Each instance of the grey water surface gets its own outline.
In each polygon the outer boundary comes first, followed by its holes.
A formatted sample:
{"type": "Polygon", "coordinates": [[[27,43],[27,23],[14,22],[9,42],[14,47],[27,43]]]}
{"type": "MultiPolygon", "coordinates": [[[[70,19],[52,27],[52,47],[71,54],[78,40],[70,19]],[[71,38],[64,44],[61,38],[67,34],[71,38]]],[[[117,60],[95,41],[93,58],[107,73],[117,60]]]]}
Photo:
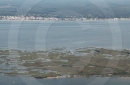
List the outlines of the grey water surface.
{"type": "MultiPolygon", "coordinates": [[[[130,20],[121,20],[117,21],[113,20],[100,20],[94,21],[95,20],[91,20],[87,21],[0,21],[0,49],[10,49],[31,50],[42,50],[55,48],[59,47],[60,48],[64,47],[71,50],[76,48],[93,47],[114,48],[113,41],[115,44],[117,43],[116,49],[118,49],[118,46],[123,48],[130,49],[130,38],[129,40],[130,32],[130,20]],[[116,35],[116,34],[121,36],[113,36],[116,35]],[[117,39],[118,40],[113,40],[113,39],[117,39]]],[[[110,78],[106,77],[94,77],[86,78],[82,77],[74,78],[70,78],[50,79],[40,79],[38,80],[34,78],[28,77],[23,77],[19,76],[15,77],[7,76],[0,75],[0,85],[129,85],[130,83],[130,78],[128,77],[114,77],[110,78]],[[101,81],[106,81],[102,84],[101,81]]]]}
{"type": "MultiPolygon", "coordinates": [[[[30,50],[47,49],[61,47],[59,48],[65,47],[69,49],[72,49],[86,47],[96,47],[113,48],[114,46],[113,42],[119,44],[117,43],[122,43],[118,45],[124,48],[130,49],[130,44],[129,46],[130,40],[129,38],[130,34],[130,20],[117,20],[119,21],[111,20],[100,20],[98,21],[90,20],[88,21],[0,21],[0,48],[3,49],[17,49],[30,50]],[[113,36],[114,34],[116,35],[117,33],[117,37],[113,36]]],[[[118,46],[115,47],[118,49],[118,46]]]]}

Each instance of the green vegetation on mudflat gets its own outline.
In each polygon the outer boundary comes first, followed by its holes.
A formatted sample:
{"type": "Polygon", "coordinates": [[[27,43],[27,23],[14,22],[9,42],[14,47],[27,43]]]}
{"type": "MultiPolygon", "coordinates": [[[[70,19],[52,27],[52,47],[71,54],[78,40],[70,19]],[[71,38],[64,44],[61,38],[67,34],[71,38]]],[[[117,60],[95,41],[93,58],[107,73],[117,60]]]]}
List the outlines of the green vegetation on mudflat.
{"type": "Polygon", "coordinates": [[[76,76],[74,75],[81,76],[92,76],[94,75],[111,76],[115,75],[120,76],[130,76],[130,51],[128,50],[116,50],[100,48],[78,48],[80,49],[76,49],[72,54],[70,51],[62,50],[53,49],[48,51],[39,51],[31,52],[15,50],[0,50],[1,55],[0,58],[0,72],[5,74],[8,75],[26,75],[36,77],[44,77],[42,78],[49,77],[53,77],[65,75],[76,76]]]}

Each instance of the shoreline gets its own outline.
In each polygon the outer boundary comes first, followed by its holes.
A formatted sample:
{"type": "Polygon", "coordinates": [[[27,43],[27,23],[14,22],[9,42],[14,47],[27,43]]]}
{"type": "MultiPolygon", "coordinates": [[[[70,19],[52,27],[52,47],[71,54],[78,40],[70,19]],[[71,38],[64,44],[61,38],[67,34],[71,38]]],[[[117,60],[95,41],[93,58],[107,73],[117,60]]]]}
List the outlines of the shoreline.
{"type": "Polygon", "coordinates": [[[26,48],[26,50],[24,49],[12,48],[14,49],[10,48],[0,48],[0,50],[9,50],[16,51],[20,51],[25,52],[23,51],[31,52],[44,51],[50,51],[58,49],[59,50],[60,49],[68,51],[66,50],[71,51],[73,51],[77,49],[102,49],[113,50],[118,51],[129,50],[130,52],[130,48],[120,48],[122,49],[117,48],[105,47],[85,47],[81,48],[69,49],[65,47],[56,47],[56,48],[42,49],[36,49],[32,50],[32,49],[27,50],[26,48]]]}
{"type": "Polygon", "coordinates": [[[115,21],[120,20],[130,20],[130,18],[121,18],[123,19],[119,18],[114,18],[100,19],[83,19],[85,20],[79,19],[64,19],[66,20],[62,19],[64,20],[60,19],[55,19],[57,20],[53,19],[47,18],[49,19],[43,20],[45,19],[42,20],[38,19],[40,20],[34,19],[6,19],[0,20],[1,21],[96,21],[109,20],[115,21]]]}
{"type": "Polygon", "coordinates": [[[54,77],[39,77],[41,76],[34,77],[32,78],[41,79],[55,79],[68,78],[75,78],[82,77],[86,78],[97,77],[103,77],[116,78],[114,77],[126,78],[126,77],[130,78],[130,76],[121,76],[117,75],[109,76],[104,75],[106,76],[100,75],[92,75],[88,76],[87,77],[85,76],[81,76],[69,77],[60,76],[54,77]]]}

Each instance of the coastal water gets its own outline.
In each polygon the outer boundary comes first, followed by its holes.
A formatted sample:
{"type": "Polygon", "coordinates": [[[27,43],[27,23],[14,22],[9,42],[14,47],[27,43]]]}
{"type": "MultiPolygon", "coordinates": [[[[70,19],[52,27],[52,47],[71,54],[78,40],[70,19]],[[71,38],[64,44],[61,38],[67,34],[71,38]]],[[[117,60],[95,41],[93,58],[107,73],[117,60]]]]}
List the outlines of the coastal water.
{"type": "Polygon", "coordinates": [[[60,47],[65,47],[69,49],[72,49],[86,47],[95,47],[114,48],[118,49],[125,48],[130,49],[130,44],[129,46],[130,40],[129,41],[130,32],[130,20],[121,20],[117,21],[115,20],[102,20],[96,21],[92,20],[90,21],[0,21],[0,48],[3,49],[14,49],[33,50],[38,50],[54,48],[60,47]]]}
{"type": "Polygon", "coordinates": [[[128,78],[120,77],[115,77],[111,78],[107,77],[93,77],[87,78],[83,77],[71,78],[67,78],[51,79],[37,79],[30,77],[19,77],[21,76],[16,77],[2,76],[0,76],[0,85],[129,85],[130,83],[130,78],[126,77],[128,78]],[[108,80],[104,82],[101,82],[105,80],[108,80]]]}
{"type": "MultiPolygon", "coordinates": [[[[91,47],[101,47],[105,48],[124,49],[122,48],[130,49],[130,38],[129,40],[130,32],[130,20],[118,20],[120,21],[112,20],[102,20],[96,21],[92,20],[90,21],[0,21],[0,49],[10,49],[31,50],[43,50],[55,48],[61,48],[63,47],[68,49],[71,50],[78,48],[91,47]]],[[[29,77],[23,77],[19,76],[15,77],[7,76],[0,75],[0,85],[129,85],[130,83],[130,78],[128,77],[111,77],[113,78],[105,77],[94,77],[86,78],[82,77],[74,78],[70,78],[50,79],[37,79],[29,77]]]]}

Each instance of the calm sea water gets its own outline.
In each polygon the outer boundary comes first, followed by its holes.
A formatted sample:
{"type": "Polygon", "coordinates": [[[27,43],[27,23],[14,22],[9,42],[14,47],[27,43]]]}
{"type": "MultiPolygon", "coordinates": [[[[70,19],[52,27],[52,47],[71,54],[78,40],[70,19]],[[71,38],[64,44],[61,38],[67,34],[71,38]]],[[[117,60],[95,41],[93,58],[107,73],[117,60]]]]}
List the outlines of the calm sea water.
{"type": "Polygon", "coordinates": [[[83,77],[73,78],[68,78],[52,79],[37,79],[30,77],[14,77],[4,76],[0,76],[0,85],[130,85],[130,78],[126,77],[128,78],[122,77],[115,77],[111,78],[107,77],[93,77],[87,78],[83,77]]]}
{"type": "Polygon", "coordinates": [[[130,32],[130,20],[121,20],[117,21],[113,20],[101,20],[99,21],[0,21],[0,48],[5,49],[3,48],[17,49],[21,49],[26,50],[47,49],[59,47],[65,47],[69,49],[72,49],[84,47],[95,47],[114,48],[125,48],[130,49],[130,38],[129,40],[130,32]]]}
{"type": "MultiPolygon", "coordinates": [[[[0,21],[0,49],[11,49],[32,50],[42,50],[60,47],[65,47],[68,49],[72,49],[86,47],[96,47],[113,48],[120,49],[125,48],[130,49],[130,38],[129,40],[130,32],[130,20],[123,20],[117,21],[109,20],[102,20],[100,21],[0,21]]],[[[4,76],[0,75],[0,85],[129,85],[130,83],[130,78],[121,78],[117,77],[113,78],[103,77],[91,77],[86,79],[82,77],[80,78],[51,79],[44,79],[38,80],[33,78],[23,77],[14,77],[4,76]]]]}

